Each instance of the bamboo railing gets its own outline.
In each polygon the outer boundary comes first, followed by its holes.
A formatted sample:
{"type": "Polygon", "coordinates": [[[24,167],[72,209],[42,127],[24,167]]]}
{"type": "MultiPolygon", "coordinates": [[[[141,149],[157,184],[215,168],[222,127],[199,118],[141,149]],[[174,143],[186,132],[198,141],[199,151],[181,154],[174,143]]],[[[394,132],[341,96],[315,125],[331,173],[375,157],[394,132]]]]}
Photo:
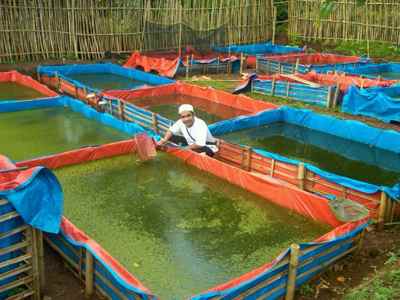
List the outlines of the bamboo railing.
{"type": "Polygon", "coordinates": [[[179,49],[188,45],[200,46],[207,48],[214,44],[223,45],[234,43],[253,43],[271,39],[273,30],[273,7],[272,0],[193,0],[189,1],[169,0],[133,0],[129,1],[63,0],[46,1],[32,0],[3,0],[0,5],[0,62],[69,58],[96,59],[104,57],[105,53],[130,53],[135,50],[152,50],[179,49]]]}
{"type": "Polygon", "coordinates": [[[307,41],[314,40],[328,40],[334,42],[343,41],[366,42],[386,42],[399,45],[400,41],[400,1],[396,0],[365,0],[365,4],[360,4],[355,0],[336,0],[332,9],[328,15],[321,14],[323,0],[289,0],[289,21],[288,32],[289,38],[299,38],[307,41]]]}

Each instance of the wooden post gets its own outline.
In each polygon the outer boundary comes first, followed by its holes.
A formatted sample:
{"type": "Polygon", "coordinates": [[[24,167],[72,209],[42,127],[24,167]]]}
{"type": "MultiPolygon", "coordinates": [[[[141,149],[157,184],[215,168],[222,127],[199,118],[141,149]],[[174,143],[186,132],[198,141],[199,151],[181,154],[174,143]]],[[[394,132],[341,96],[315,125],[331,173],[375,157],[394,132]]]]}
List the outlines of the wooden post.
{"type": "Polygon", "coordinates": [[[389,198],[388,198],[386,211],[385,216],[385,222],[390,222],[391,214],[393,207],[393,201],[389,198]]]}
{"type": "Polygon", "coordinates": [[[270,176],[273,177],[274,173],[275,165],[276,161],[273,159],[272,158],[271,163],[270,176]]]}
{"type": "Polygon", "coordinates": [[[332,104],[332,86],[329,86],[328,89],[326,101],[326,106],[329,110],[331,108],[332,104]]]}
{"type": "Polygon", "coordinates": [[[271,92],[271,96],[274,96],[275,92],[276,81],[275,77],[275,75],[272,80],[271,92]]]}
{"type": "Polygon", "coordinates": [[[40,83],[41,81],[41,77],[39,72],[37,72],[37,79],[40,83]]]}
{"type": "Polygon", "coordinates": [[[241,164],[242,168],[243,169],[247,171],[251,171],[251,162],[252,148],[248,146],[244,146],[242,150],[242,160],[241,164]]]}
{"type": "Polygon", "coordinates": [[[338,83],[335,88],[334,99],[333,97],[332,106],[334,108],[336,108],[338,104],[338,102],[340,91],[340,87],[339,83],[338,83]]]}
{"type": "Polygon", "coordinates": [[[85,270],[85,298],[89,298],[93,295],[94,291],[94,258],[92,254],[87,250],[86,251],[85,270]]]}
{"type": "Polygon", "coordinates": [[[290,81],[287,81],[286,92],[286,96],[289,97],[290,87],[290,81]]]}
{"type": "Polygon", "coordinates": [[[75,96],[78,100],[79,98],[79,90],[78,86],[75,86],[75,96]]]}
{"type": "Polygon", "coordinates": [[[393,222],[394,220],[394,218],[396,210],[397,203],[395,202],[393,202],[392,209],[390,213],[390,217],[389,222],[393,222]]]}
{"type": "Polygon", "coordinates": [[[272,43],[274,46],[275,42],[276,28],[277,11],[277,7],[275,6],[273,6],[273,19],[272,36],[272,43]]]}
{"type": "Polygon", "coordinates": [[[121,120],[123,119],[123,105],[121,100],[118,100],[118,115],[121,120]]]}
{"type": "Polygon", "coordinates": [[[299,67],[299,58],[296,59],[295,69],[295,73],[298,73],[299,67]]]}
{"type": "Polygon", "coordinates": [[[88,101],[86,95],[87,97],[87,91],[85,87],[83,89],[83,101],[88,104],[88,101]]]}
{"type": "Polygon", "coordinates": [[[244,73],[243,72],[243,54],[241,51],[240,56],[240,74],[244,73]]]}
{"type": "Polygon", "coordinates": [[[299,182],[298,185],[300,189],[304,190],[305,183],[305,179],[306,169],[304,163],[300,162],[298,165],[298,169],[297,178],[299,182]]]}
{"type": "Polygon", "coordinates": [[[38,263],[39,271],[38,269],[39,274],[40,284],[40,289],[42,290],[44,289],[46,285],[45,276],[45,270],[44,255],[43,238],[43,234],[40,230],[34,229],[35,233],[35,234],[37,242],[37,247],[38,263]]]}
{"type": "Polygon", "coordinates": [[[386,193],[382,191],[381,193],[379,210],[378,221],[378,230],[383,230],[385,221],[386,211],[388,199],[386,193]]]}
{"type": "Polygon", "coordinates": [[[363,245],[365,233],[365,227],[361,232],[359,236],[359,241],[358,239],[356,254],[359,254],[361,251],[363,245]]]}
{"type": "Polygon", "coordinates": [[[31,226],[28,230],[29,233],[31,246],[29,247],[32,257],[32,269],[33,285],[33,289],[35,293],[33,299],[36,300],[40,300],[41,298],[41,290],[39,266],[38,252],[37,235],[35,229],[31,226]]]}
{"type": "MultiPolygon", "coordinates": [[[[258,64],[259,64],[258,59],[259,59],[257,55],[256,55],[255,70],[256,74],[258,74],[258,67],[259,69],[258,64]]],[[[267,59],[267,64],[269,62],[267,59]]]]}
{"type": "Polygon", "coordinates": [[[280,74],[282,73],[282,67],[281,62],[278,62],[278,69],[277,73],[280,74]]]}
{"type": "Polygon", "coordinates": [[[154,131],[158,134],[159,130],[158,132],[158,126],[157,115],[156,113],[152,113],[152,127],[154,131]]]}
{"type": "Polygon", "coordinates": [[[293,300],[294,298],[295,290],[295,286],[297,274],[298,258],[299,258],[300,246],[297,244],[292,244],[290,248],[290,255],[289,266],[288,277],[286,293],[285,300],[293,300]]]}
{"type": "Polygon", "coordinates": [[[186,80],[190,79],[189,78],[189,55],[187,55],[186,58],[186,80]]]}
{"type": "Polygon", "coordinates": [[[110,98],[109,103],[109,111],[110,115],[113,115],[113,110],[112,101],[110,98]]]}

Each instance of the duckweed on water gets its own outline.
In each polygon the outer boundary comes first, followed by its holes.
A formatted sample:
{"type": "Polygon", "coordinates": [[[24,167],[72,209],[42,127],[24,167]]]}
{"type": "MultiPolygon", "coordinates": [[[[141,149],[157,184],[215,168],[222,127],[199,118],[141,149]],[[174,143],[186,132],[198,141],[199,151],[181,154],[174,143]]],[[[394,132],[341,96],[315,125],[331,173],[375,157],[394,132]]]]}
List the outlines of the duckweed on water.
{"type": "Polygon", "coordinates": [[[74,112],[67,108],[48,108],[6,113],[0,113],[0,152],[14,160],[22,160],[79,148],[84,146],[101,144],[126,139],[128,136],[118,131],[103,125],[98,122],[85,118],[81,114],[74,112]]]}
{"type": "Polygon", "coordinates": [[[287,157],[311,163],[324,170],[344,176],[380,185],[392,185],[398,182],[400,178],[400,158],[396,153],[370,147],[367,145],[359,143],[302,127],[285,123],[275,123],[268,125],[234,132],[222,135],[222,138],[235,143],[247,145],[283,155],[287,157]]]}
{"type": "Polygon", "coordinates": [[[131,78],[110,73],[84,73],[80,74],[72,74],[67,76],[72,79],[73,79],[93,88],[104,90],[115,89],[134,89],[144,85],[150,85],[150,84],[140,81],[135,80],[131,78]]]}
{"type": "Polygon", "coordinates": [[[186,165],[181,161],[165,154],[159,154],[156,160],[139,163],[133,155],[103,160],[56,170],[56,174],[61,182],[65,195],[65,216],[98,242],[158,296],[162,299],[184,299],[251,270],[268,262],[293,242],[310,241],[327,231],[329,227],[311,221],[303,217],[271,204],[260,198],[213,176],[186,165]]]}
{"type": "Polygon", "coordinates": [[[24,86],[14,82],[0,82],[0,101],[5,100],[24,100],[31,99],[44,98],[48,96],[46,96],[34,89],[27,87],[24,86]]]}

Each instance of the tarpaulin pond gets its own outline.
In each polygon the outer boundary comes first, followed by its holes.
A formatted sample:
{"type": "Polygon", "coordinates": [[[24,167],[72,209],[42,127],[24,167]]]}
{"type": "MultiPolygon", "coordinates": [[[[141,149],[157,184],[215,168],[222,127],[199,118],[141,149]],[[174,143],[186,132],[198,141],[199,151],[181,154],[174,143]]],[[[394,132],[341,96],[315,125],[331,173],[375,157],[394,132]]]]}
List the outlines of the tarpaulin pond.
{"type": "Polygon", "coordinates": [[[182,161],[167,154],[159,154],[158,159],[144,163],[139,161],[134,155],[125,156],[57,169],[55,173],[62,184],[65,195],[65,216],[77,226],[94,239],[153,292],[162,299],[183,299],[240,275],[262,265],[276,256],[290,243],[312,240],[328,231],[329,227],[274,205],[260,198],[211,175],[186,165],[182,161]]]}

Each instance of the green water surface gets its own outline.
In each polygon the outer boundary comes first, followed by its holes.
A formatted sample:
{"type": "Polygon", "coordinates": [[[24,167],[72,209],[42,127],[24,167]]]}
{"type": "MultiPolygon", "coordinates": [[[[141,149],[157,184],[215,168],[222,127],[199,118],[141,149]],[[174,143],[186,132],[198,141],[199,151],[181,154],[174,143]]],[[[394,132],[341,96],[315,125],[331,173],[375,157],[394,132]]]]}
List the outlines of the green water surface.
{"type": "Polygon", "coordinates": [[[34,89],[24,86],[14,82],[0,82],[0,101],[5,100],[24,100],[42,98],[48,97],[38,91],[34,89]]]}
{"type": "Polygon", "coordinates": [[[187,166],[180,160],[166,154],[159,153],[156,159],[148,162],[140,162],[132,155],[113,158],[64,168],[54,171],[62,184],[65,195],[65,216],[95,240],[161,299],[185,299],[267,263],[293,242],[311,241],[329,230],[328,226],[313,222],[306,218],[271,204],[267,201],[193,167],[187,166]]]}
{"type": "Polygon", "coordinates": [[[128,136],[112,128],[105,126],[98,122],[86,118],[80,114],[72,111],[67,108],[59,107],[61,108],[51,108],[31,110],[16,112],[0,113],[0,153],[5,155],[16,161],[28,159],[74,149],[89,145],[96,145],[126,139],[128,136]]]}
{"type": "MultiPolygon", "coordinates": [[[[164,104],[162,105],[156,105],[149,108],[152,111],[161,115],[162,116],[167,118],[173,121],[177,120],[179,117],[177,112],[180,105],[181,104],[164,104]]],[[[199,118],[203,120],[208,124],[211,124],[219,121],[223,119],[221,118],[216,115],[208,113],[208,112],[201,109],[194,107],[195,111],[196,111],[195,115],[199,118]]]]}
{"type": "Polygon", "coordinates": [[[269,125],[235,132],[222,135],[221,137],[226,140],[235,143],[242,144],[280,154],[286,157],[311,163],[323,170],[331,172],[340,175],[380,185],[392,185],[396,183],[400,180],[400,157],[396,153],[369,147],[368,145],[359,143],[302,127],[285,123],[274,123],[269,125]]]}
{"type": "Polygon", "coordinates": [[[120,89],[134,89],[144,85],[150,85],[150,84],[127,77],[113,74],[111,73],[83,73],[81,74],[74,74],[68,75],[68,77],[90,87],[99,89],[103,90],[120,89]]]}

